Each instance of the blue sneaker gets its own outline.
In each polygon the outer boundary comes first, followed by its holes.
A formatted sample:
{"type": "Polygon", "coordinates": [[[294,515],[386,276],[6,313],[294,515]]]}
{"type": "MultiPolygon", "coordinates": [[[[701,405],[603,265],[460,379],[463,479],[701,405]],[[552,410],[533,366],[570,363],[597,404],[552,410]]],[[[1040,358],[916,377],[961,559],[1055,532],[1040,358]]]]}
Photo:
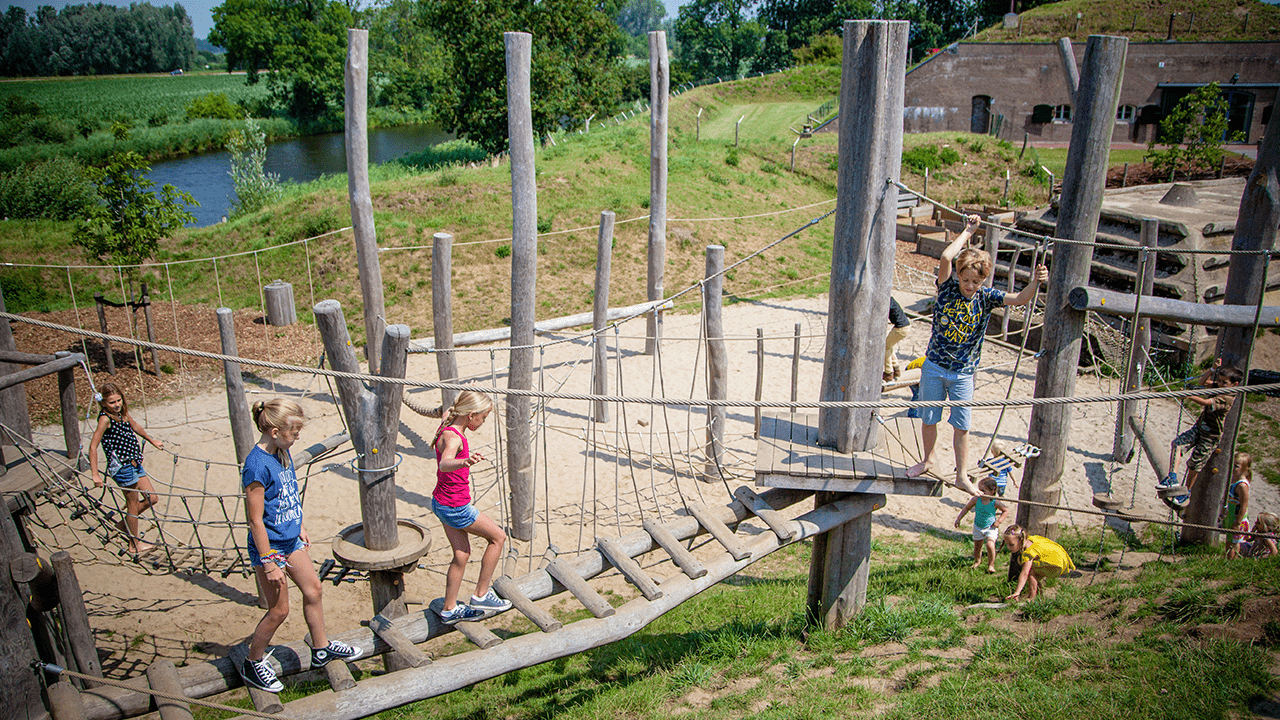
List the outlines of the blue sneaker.
{"type": "Polygon", "coordinates": [[[453,609],[438,613],[442,622],[447,625],[453,625],[459,622],[480,620],[485,615],[485,611],[462,603],[457,603],[453,609]]]}
{"type": "Polygon", "coordinates": [[[1171,471],[1167,476],[1159,480],[1158,486],[1174,486],[1178,484],[1178,477],[1176,471],[1171,471]]]}
{"type": "Polygon", "coordinates": [[[484,596],[478,597],[473,595],[469,604],[473,608],[479,609],[486,612],[502,612],[511,608],[512,604],[508,601],[498,596],[492,588],[484,596]]]}

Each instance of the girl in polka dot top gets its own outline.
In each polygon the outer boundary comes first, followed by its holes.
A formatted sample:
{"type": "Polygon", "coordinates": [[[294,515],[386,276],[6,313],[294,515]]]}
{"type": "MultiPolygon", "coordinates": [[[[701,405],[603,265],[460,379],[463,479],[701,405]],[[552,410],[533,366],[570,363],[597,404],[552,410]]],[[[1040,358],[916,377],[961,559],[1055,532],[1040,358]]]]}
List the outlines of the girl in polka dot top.
{"type": "Polygon", "coordinates": [[[128,552],[136,554],[151,550],[153,545],[141,541],[138,532],[138,517],[157,502],[154,489],[142,465],[143,456],[139,436],[158,449],[163,449],[163,443],[155,440],[130,416],[127,402],[120,388],[112,382],[102,385],[98,422],[89,447],[90,470],[96,487],[103,487],[105,476],[109,476],[124,490],[127,506],[126,516],[115,525],[128,536],[128,552]],[[105,473],[100,474],[98,468],[98,446],[103,448],[107,462],[105,473]]]}

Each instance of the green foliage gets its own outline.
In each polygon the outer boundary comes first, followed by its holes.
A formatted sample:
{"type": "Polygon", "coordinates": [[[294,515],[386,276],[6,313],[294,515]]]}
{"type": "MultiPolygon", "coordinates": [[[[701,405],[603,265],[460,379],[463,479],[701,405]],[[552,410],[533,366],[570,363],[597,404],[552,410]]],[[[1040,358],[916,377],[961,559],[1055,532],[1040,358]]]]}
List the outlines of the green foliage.
{"type": "Polygon", "coordinates": [[[1160,121],[1157,139],[1149,143],[1145,159],[1151,163],[1158,176],[1162,177],[1180,172],[1188,175],[1198,171],[1210,171],[1216,169],[1223,155],[1223,146],[1226,141],[1241,141],[1244,135],[1238,133],[1228,138],[1228,102],[1216,82],[1200,88],[1181,99],[1171,111],[1160,121]],[[1163,150],[1156,150],[1157,145],[1164,146],[1163,150]]]}
{"type": "Polygon", "coordinates": [[[765,48],[766,26],[752,17],[750,12],[755,0],[693,0],[681,6],[674,27],[674,33],[680,45],[675,58],[685,67],[694,68],[705,77],[720,77],[731,79],[758,69],[756,61],[765,48]]]}
{"type": "Polygon", "coordinates": [[[56,157],[48,160],[35,162],[8,173],[0,173],[0,218],[41,218],[53,220],[68,220],[79,217],[94,199],[94,188],[80,163],[72,159],[56,157]]]}
{"type": "Polygon", "coordinates": [[[504,32],[517,29],[533,34],[531,80],[532,131],[539,138],[561,127],[562,118],[568,125],[577,125],[594,113],[606,118],[615,109],[620,96],[619,70],[623,36],[616,23],[588,0],[547,0],[537,3],[509,3],[504,0],[438,0],[429,11],[429,20],[440,36],[449,38],[448,51],[438,68],[441,81],[432,91],[438,119],[447,131],[461,133],[492,154],[507,148],[508,139],[504,32]]]}
{"type": "Polygon", "coordinates": [[[233,120],[240,119],[244,114],[244,110],[230,100],[226,94],[221,92],[210,92],[188,102],[185,107],[185,115],[188,120],[204,118],[227,119],[233,120]]]}
{"type": "Polygon", "coordinates": [[[191,21],[182,5],[153,5],[149,3],[132,3],[126,8],[104,3],[66,5],[56,12],[50,5],[39,8],[34,19],[29,20],[25,11],[12,5],[0,19],[0,76],[94,75],[163,72],[192,68],[197,56],[191,21]]]}
{"type": "Polygon", "coordinates": [[[552,230],[554,221],[554,215],[546,216],[538,215],[536,226],[539,234],[547,233],[552,230]]]}
{"type": "Polygon", "coordinates": [[[738,167],[740,162],[738,151],[736,147],[728,149],[724,160],[727,165],[734,167],[738,167]]]}
{"type": "Polygon", "coordinates": [[[840,36],[833,33],[825,33],[812,38],[809,44],[795,49],[792,54],[797,65],[840,65],[842,61],[843,49],[843,42],[840,36]]]}
{"type": "Polygon", "coordinates": [[[511,256],[512,249],[510,244],[500,244],[495,248],[494,253],[497,258],[504,259],[511,256]]]}
{"type": "Polygon", "coordinates": [[[909,169],[918,174],[922,174],[926,168],[932,170],[954,164],[961,159],[958,151],[950,147],[940,147],[932,145],[922,145],[904,151],[902,155],[902,166],[909,169]]]}
{"type": "Polygon", "coordinates": [[[450,165],[483,162],[487,157],[487,153],[477,143],[467,140],[453,140],[426,148],[418,152],[405,155],[395,161],[409,167],[428,170],[450,165]]]}
{"type": "Polygon", "coordinates": [[[51,301],[55,293],[52,289],[53,285],[48,282],[39,268],[16,267],[7,269],[0,276],[0,291],[2,289],[6,311],[13,313],[22,313],[30,311],[48,312],[51,308],[51,301]]]}
{"type": "Polygon", "coordinates": [[[614,18],[623,31],[629,35],[637,37],[645,36],[649,32],[662,29],[663,20],[666,15],[666,8],[660,0],[627,0],[619,9],[614,18]]]}
{"type": "Polygon", "coordinates": [[[230,173],[236,194],[233,216],[238,216],[257,211],[279,198],[281,192],[279,175],[265,172],[264,167],[266,152],[265,136],[254,119],[246,118],[244,131],[234,132],[228,140],[226,147],[230,155],[230,173]]]}
{"type": "MultiPolygon", "coordinates": [[[[198,205],[188,192],[179,191],[166,183],[158,194],[147,190],[155,185],[146,175],[151,168],[138,153],[128,150],[114,154],[104,168],[89,168],[89,176],[96,186],[99,202],[91,204],[73,232],[73,243],[84,248],[91,259],[117,265],[135,266],[155,255],[161,240],[195,219],[185,206],[198,205]]],[[[120,141],[128,138],[128,129],[118,123],[112,130],[120,141]]]]}

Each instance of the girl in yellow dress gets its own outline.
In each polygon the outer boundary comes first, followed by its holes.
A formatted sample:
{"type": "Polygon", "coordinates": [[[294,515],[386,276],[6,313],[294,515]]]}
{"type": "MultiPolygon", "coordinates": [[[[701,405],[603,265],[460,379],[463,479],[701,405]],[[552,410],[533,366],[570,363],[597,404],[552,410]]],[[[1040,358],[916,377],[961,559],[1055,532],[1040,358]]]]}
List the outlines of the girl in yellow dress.
{"type": "Polygon", "coordinates": [[[1022,567],[1014,593],[1006,597],[1006,600],[1018,601],[1025,586],[1028,591],[1030,600],[1037,597],[1042,580],[1056,577],[1076,569],[1067,552],[1059,544],[1042,536],[1030,535],[1021,527],[1015,524],[1008,527],[1004,534],[1004,541],[1022,567]]]}

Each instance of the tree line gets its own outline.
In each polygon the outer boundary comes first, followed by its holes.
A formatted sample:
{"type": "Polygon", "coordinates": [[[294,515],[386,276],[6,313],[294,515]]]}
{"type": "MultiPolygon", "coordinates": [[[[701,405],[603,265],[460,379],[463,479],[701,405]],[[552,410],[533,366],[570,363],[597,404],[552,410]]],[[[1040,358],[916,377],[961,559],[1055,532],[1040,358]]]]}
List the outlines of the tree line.
{"type": "Polygon", "coordinates": [[[11,5],[0,20],[0,77],[150,73],[192,68],[196,58],[196,47],[190,19],[182,5],[161,6],[139,3],[123,8],[99,3],[67,6],[58,11],[49,6],[40,6],[32,18],[23,8],[11,5]]]}

